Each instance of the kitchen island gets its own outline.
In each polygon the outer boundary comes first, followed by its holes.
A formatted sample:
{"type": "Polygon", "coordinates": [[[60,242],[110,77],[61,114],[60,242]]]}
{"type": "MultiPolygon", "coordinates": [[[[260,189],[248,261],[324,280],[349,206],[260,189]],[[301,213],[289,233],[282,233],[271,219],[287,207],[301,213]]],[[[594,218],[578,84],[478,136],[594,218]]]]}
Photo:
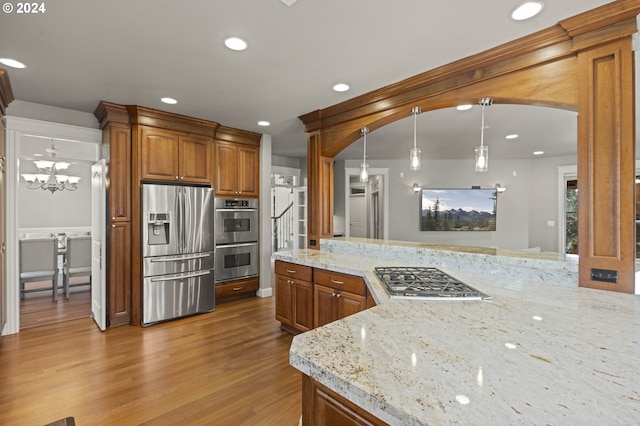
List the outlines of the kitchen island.
{"type": "MultiPolygon", "coordinates": [[[[312,250],[274,252],[275,259],[362,276],[378,306],[296,336],[291,346],[290,363],[307,376],[388,424],[639,424],[640,420],[640,301],[638,296],[577,287],[577,281],[544,279],[522,273],[523,265],[494,269],[495,264],[510,261],[498,258],[487,268],[480,268],[477,262],[467,269],[462,261],[443,263],[439,268],[492,297],[490,301],[447,301],[391,300],[381,282],[372,271],[377,266],[416,266],[410,255],[387,260],[369,248],[361,255],[312,250]]],[[[443,260],[456,256],[447,250],[443,250],[443,260]]],[[[323,240],[320,246],[330,248],[328,242],[323,240]]],[[[385,251],[394,252],[393,247],[386,247],[385,251]]]]}

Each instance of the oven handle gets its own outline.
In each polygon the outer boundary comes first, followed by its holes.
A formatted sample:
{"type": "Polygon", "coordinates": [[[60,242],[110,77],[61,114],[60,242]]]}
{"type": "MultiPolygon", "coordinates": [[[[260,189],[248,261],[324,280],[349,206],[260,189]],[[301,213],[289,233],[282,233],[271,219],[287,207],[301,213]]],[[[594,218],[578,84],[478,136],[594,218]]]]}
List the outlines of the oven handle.
{"type": "Polygon", "coordinates": [[[215,248],[219,249],[230,248],[242,247],[253,246],[257,246],[257,242],[251,242],[247,243],[231,244],[220,245],[215,248]]]}
{"type": "Polygon", "coordinates": [[[214,211],[219,212],[257,212],[258,209],[217,209],[214,211]]]}
{"type": "Polygon", "coordinates": [[[207,270],[207,271],[190,274],[177,275],[173,275],[169,277],[167,277],[151,278],[151,282],[155,282],[172,281],[190,278],[201,277],[199,276],[209,275],[211,271],[207,270]]]}
{"type": "Polygon", "coordinates": [[[167,258],[152,258],[149,262],[156,263],[168,262],[183,261],[192,260],[206,258],[212,256],[210,255],[212,254],[209,253],[205,254],[201,254],[190,256],[175,257],[167,258]]]}

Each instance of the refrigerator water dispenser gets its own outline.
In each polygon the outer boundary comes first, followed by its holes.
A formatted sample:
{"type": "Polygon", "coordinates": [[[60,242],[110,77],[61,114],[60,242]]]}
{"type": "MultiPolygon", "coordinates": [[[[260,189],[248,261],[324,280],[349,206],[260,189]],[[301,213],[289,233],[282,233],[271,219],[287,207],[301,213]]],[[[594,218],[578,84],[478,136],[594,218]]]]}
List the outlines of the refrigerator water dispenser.
{"type": "Polygon", "coordinates": [[[170,234],[170,220],[168,212],[151,212],[149,214],[147,223],[148,229],[148,238],[147,245],[156,245],[169,244],[170,240],[169,236],[170,234]]]}

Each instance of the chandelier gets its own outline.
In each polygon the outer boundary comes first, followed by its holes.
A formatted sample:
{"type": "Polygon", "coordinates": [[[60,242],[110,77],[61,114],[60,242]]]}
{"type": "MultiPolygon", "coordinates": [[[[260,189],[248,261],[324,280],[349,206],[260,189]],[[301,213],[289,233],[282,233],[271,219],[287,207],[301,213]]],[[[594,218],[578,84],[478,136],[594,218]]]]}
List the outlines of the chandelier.
{"type": "Polygon", "coordinates": [[[52,194],[56,191],[68,190],[69,191],[76,191],[80,177],[66,175],[65,173],[71,164],[63,161],[55,161],[57,151],[52,140],[51,147],[45,150],[49,155],[49,160],[35,160],[33,161],[38,169],[38,173],[34,174],[21,174],[27,183],[27,188],[32,189],[41,189],[50,191],[52,194]]]}

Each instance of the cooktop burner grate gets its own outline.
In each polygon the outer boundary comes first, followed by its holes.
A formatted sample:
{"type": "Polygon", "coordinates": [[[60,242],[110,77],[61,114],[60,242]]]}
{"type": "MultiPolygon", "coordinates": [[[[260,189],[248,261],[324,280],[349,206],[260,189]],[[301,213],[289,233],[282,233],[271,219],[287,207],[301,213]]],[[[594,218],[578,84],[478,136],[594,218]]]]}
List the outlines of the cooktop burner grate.
{"type": "Polygon", "coordinates": [[[489,296],[464,283],[439,269],[431,267],[375,267],[375,273],[385,284],[392,299],[420,299],[424,300],[447,299],[474,300],[490,299],[489,296]]]}

